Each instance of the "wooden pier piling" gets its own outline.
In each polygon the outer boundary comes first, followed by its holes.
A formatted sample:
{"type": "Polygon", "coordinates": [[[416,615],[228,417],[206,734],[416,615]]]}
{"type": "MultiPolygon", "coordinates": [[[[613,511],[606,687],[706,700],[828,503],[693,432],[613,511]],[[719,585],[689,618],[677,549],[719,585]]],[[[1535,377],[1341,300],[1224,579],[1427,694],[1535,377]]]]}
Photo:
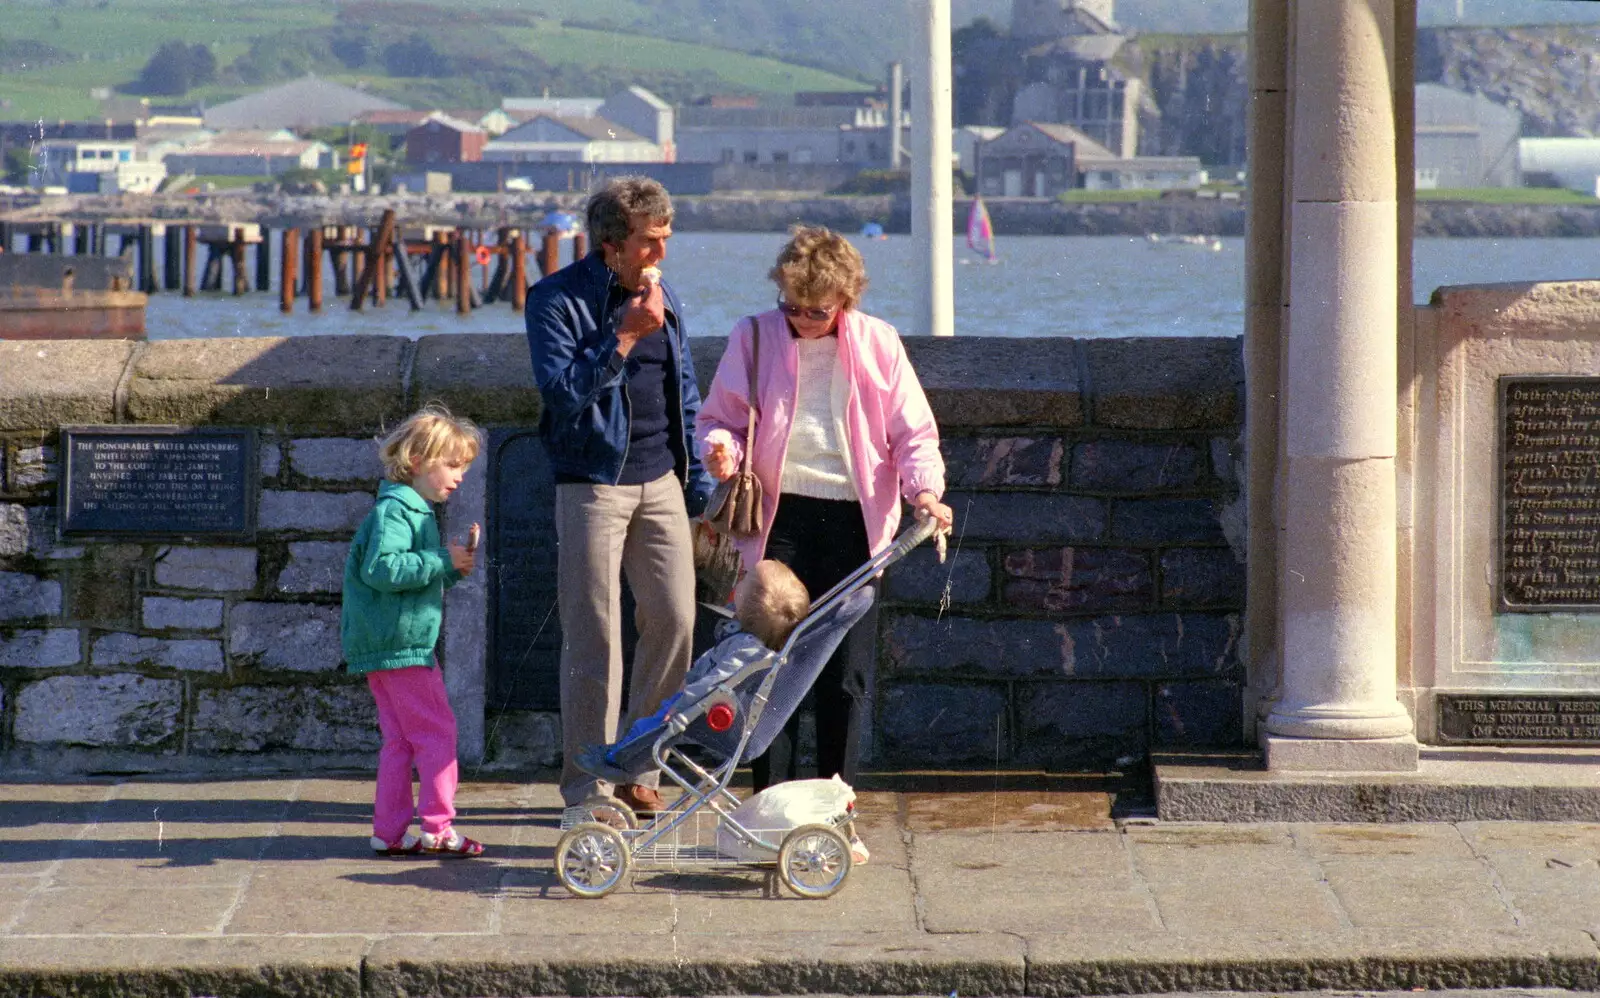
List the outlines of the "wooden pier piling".
{"type": "Polygon", "coordinates": [[[518,229],[512,237],[511,247],[512,257],[512,281],[511,308],[519,314],[524,311],[527,286],[526,249],[526,240],[522,231],[518,229]]]}
{"type": "Polygon", "coordinates": [[[164,233],[163,272],[165,291],[179,291],[182,286],[182,262],[183,226],[167,225],[164,233]]]}
{"type": "Polygon", "coordinates": [[[458,315],[466,315],[470,313],[472,296],[469,241],[466,230],[458,228],[455,235],[455,279],[456,310],[458,315]]]}
{"type": "MultiPolygon", "coordinates": [[[[299,265],[300,232],[294,228],[288,228],[283,231],[280,258],[280,311],[284,313],[293,313],[299,265]]],[[[265,239],[262,245],[266,245],[265,239]]]]}
{"type": "Polygon", "coordinates": [[[196,226],[191,224],[184,227],[184,257],[183,296],[192,297],[196,294],[198,233],[196,226]]]}
{"type": "Polygon", "coordinates": [[[307,249],[304,263],[309,311],[313,313],[320,312],[323,304],[323,259],[324,231],[321,226],[313,226],[307,236],[307,249]]]}
{"type": "Polygon", "coordinates": [[[271,230],[265,226],[260,226],[260,241],[256,244],[255,263],[255,289],[259,292],[268,292],[271,288],[271,230]]]}
{"type": "Polygon", "coordinates": [[[560,235],[555,229],[548,229],[544,232],[542,248],[539,257],[539,265],[542,275],[547,276],[553,273],[560,268],[560,235]]]}

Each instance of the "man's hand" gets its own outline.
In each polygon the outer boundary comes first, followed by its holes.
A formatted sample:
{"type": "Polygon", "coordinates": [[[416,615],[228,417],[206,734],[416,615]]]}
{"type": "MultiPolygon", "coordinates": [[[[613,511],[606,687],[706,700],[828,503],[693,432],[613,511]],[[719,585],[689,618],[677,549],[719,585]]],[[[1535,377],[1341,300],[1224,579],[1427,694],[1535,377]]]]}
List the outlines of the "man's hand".
{"type": "Polygon", "coordinates": [[[618,352],[624,357],[628,355],[639,340],[664,328],[665,318],[664,295],[658,282],[647,282],[644,288],[633,295],[616,333],[619,343],[618,352]]]}
{"type": "Polygon", "coordinates": [[[448,544],[448,550],[453,567],[463,576],[470,575],[475,568],[476,556],[474,551],[456,543],[448,544]]]}

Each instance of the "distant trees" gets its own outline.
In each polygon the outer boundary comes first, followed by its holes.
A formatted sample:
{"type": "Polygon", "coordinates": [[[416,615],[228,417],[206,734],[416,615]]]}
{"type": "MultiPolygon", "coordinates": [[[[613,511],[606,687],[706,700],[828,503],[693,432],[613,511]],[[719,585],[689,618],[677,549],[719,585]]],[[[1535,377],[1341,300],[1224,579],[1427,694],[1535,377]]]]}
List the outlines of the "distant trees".
{"type": "Polygon", "coordinates": [[[208,46],[201,44],[188,45],[180,41],[170,41],[162,45],[145,65],[137,79],[119,88],[125,92],[146,95],[181,95],[194,88],[215,81],[217,68],[215,57],[208,46]]]}
{"type": "Polygon", "coordinates": [[[451,75],[453,67],[449,56],[437,50],[427,38],[419,34],[413,34],[409,39],[388,45],[383,51],[383,63],[389,75],[397,77],[443,77],[451,75]]]}

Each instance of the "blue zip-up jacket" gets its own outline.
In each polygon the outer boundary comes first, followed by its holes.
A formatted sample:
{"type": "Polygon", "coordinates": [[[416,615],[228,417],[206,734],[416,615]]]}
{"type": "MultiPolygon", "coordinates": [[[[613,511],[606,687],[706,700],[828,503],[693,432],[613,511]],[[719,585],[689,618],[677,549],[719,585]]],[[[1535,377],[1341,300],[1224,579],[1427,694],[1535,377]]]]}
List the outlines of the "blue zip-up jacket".
{"type": "MultiPolygon", "coordinates": [[[[613,314],[606,306],[614,288],[623,291],[599,251],[540,280],[530,289],[524,310],[535,381],[542,395],[541,436],[554,472],[600,484],[615,485],[624,467],[631,426],[631,410],[625,386],[639,364],[619,354],[613,314]]],[[[668,441],[690,516],[700,514],[714,486],[696,454],[693,434],[701,400],[687,343],[681,305],[668,284],[662,283],[668,317],[662,334],[670,339],[670,369],[666,384],[670,432],[668,441]]]]}

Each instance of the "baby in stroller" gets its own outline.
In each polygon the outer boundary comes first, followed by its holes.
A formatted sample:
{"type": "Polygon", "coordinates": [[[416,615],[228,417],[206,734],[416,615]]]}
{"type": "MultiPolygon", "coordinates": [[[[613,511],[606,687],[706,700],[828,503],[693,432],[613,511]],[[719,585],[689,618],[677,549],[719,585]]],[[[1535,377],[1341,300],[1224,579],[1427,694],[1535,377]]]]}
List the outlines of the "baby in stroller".
{"type": "Polygon", "coordinates": [[[690,865],[773,864],[779,881],[804,898],[824,898],[839,890],[853,865],[867,858],[854,837],[854,792],[838,780],[782,782],[743,802],[729,788],[737,767],[763,752],[797,710],[838,645],[874,604],[876,576],[939,530],[932,518],[914,525],[811,605],[803,585],[781,563],[761,561],[742,582],[736,594],[737,616],[745,627],[725,637],[693,666],[685,689],[655,716],[639,720],[616,744],[584,748],[575,761],[581,768],[613,783],[625,783],[656,768],[683,790],[678,800],[641,825],[639,816],[615,798],[596,797],[564,811],[555,860],[556,875],[578,897],[601,897],[615,889],[635,866],[676,870],[690,865]],[[682,749],[698,745],[712,761],[704,765],[682,749]]]}
{"type": "MultiPolygon", "coordinates": [[[[613,782],[628,783],[655,767],[651,755],[636,751],[645,736],[657,732],[675,705],[682,701],[694,702],[748,666],[781,649],[794,629],[810,610],[810,596],[805,586],[787,565],[771,559],[758,562],[739,582],[734,591],[734,621],[738,624],[691,665],[683,690],[665,699],[654,714],[637,720],[613,746],[587,746],[576,760],[580,769],[613,782]]],[[[719,624],[719,632],[728,626],[719,624]]]]}

